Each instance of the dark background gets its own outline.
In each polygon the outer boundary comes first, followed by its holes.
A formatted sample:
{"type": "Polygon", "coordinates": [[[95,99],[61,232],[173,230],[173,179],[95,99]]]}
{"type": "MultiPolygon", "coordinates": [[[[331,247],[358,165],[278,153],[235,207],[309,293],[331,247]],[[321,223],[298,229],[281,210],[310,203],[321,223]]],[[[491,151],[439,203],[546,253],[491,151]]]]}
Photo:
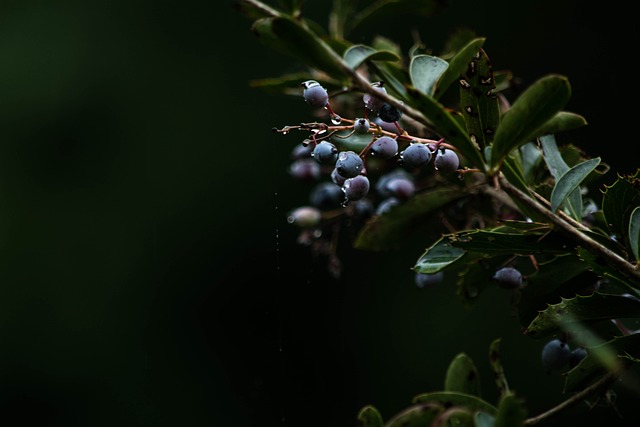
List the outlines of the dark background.
{"type": "MultiPolygon", "coordinates": [[[[290,151],[300,138],[273,134],[270,128],[305,121],[310,109],[299,99],[275,96],[250,87],[248,81],[298,69],[299,63],[263,48],[249,31],[250,22],[232,8],[232,1],[92,1],[40,2],[24,0],[0,2],[0,421],[11,426],[354,426],[357,410],[373,403],[387,418],[408,405],[413,395],[441,388],[447,363],[459,352],[466,352],[477,362],[488,401],[496,397],[487,357],[489,342],[502,336],[503,362],[511,386],[529,402],[532,416],[562,399],[560,377],[545,375],[538,361],[542,343],[523,338],[510,314],[506,295],[491,292],[471,310],[462,308],[449,285],[427,292],[416,289],[409,269],[427,244],[418,241],[393,254],[346,253],[343,279],[335,280],[296,241],[296,232],[286,222],[287,211],[307,201],[306,188],[292,182],[287,173],[290,151]]],[[[567,75],[574,91],[568,110],[584,115],[590,125],[566,137],[592,155],[601,155],[615,172],[630,173],[636,170],[637,108],[638,85],[634,64],[639,34],[630,10],[570,0],[455,2],[440,17],[424,20],[409,15],[369,28],[354,41],[370,42],[373,32],[396,38],[408,48],[411,29],[418,28],[426,44],[440,49],[446,35],[458,26],[469,26],[488,38],[484,46],[496,69],[510,69],[527,84],[549,72],[567,75]]],[[[610,408],[581,406],[547,425],[596,425],[606,419],[614,425],[634,425],[637,398],[620,389],[617,407],[626,418],[619,420],[610,408]]],[[[309,10],[323,24],[328,1],[308,1],[309,10]]]]}

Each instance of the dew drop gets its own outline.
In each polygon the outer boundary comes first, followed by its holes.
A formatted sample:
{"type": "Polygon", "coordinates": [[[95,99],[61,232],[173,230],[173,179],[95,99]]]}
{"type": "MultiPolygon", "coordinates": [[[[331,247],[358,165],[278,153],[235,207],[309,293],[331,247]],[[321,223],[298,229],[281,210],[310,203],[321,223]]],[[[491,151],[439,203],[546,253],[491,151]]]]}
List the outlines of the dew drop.
{"type": "Polygon", "coordinates": [[[335,125],[339,125],[341,122],[342,124],[342,119],[339,115],[335,114],[334,113],[331,117],[331,122],[335,125]]]}

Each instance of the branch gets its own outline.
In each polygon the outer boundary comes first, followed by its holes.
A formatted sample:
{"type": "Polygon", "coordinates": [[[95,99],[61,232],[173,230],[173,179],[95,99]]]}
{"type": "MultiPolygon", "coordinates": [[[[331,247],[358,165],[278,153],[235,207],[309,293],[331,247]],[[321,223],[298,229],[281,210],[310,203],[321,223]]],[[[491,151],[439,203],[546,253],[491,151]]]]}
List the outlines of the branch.
{"type": "Polygon", "coordinates": [[[552,211],[530,196],[511,184],[504,176],[500,175],[498,179],[501,187],[509,194],[545,217],[562,232],[589,251],[595,253],[608,261],[626,275],[640,281],[640,271],[636,265],[629,262],[621,256],[605,247],[582,232],[558,215],[554,214],[552,211]]]}

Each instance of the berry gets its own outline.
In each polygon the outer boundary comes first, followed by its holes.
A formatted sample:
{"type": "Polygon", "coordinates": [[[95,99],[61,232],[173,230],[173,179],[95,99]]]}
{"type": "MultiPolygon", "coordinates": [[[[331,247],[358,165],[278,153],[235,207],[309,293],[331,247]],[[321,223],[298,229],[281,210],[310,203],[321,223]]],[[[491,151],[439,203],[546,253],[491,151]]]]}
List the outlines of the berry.
{"type": "Polygon", "coordinates": [[[356,176],[360,174],[364,166],[362,159],[360,158],[358,154],[352,151],[343,151],[338,154],[338,157],[335,164],[335,168],[338,174],[346,178],[351,178],[356,176]]]}
{"type": "Polygon", "coordinates": [[[336,146],[332,143],[327,141],[322,141],[317,144],[313,150],[312,155],[317,162],[321,164],[333,164],[336,162],[338,155],[338,150],[336,146]]]}
{"type": "Polygon", "coordinates": [[[426,164],[431,160],[432,154],[427,145],[420,143],[412,143],[403,150],[400,154],[400,164],[404,166],[405,168],[412,169],[420,167],[426,164]]]}
{"type": "Polygon", "coordinates": [[[330,177],[333,182],[339,186],[343,185],[346,179],[346,178],[342,176],[338,173],[337,169],[334,168],[331,172],[330,177]]]}
{"type": "Polygon", "coordinates": [[[293,161],[289,168],[289,172],[296,180],[309,182],[315,181],[319,179],[321,175],[321,171],[320,166],[317,162],[310,158],[302,158],[293,161]]]}
{"type": "Polygon", "coordinates": [[[396,107],[390,104],[385,103],[378,109],[378,116],[381,120],[385,122],[392,123],[396,122],[402,117],[402,112],[396,107]]]}
{"type": "Polygon", "coordinates": [[[386,198],[394,195],[393,194],[388,187],[389,182],[396,178],[400,178],[410,180],[412,180],[412,176],[405,170],[400,168],[396,168],[380,176],[377,181],[375,186],[376,191],[381,197],[386,198]]]}
{"type": "Polygon", "coordinates": [[[341,187],[332,182],[320,182],[312,190],[310,194],[310,201],[311,205],[321,210],[328,210],[340,207],[344,200],[344,194],[341,187]]]}
{"type": "Polygon", "coordinates": [[[398,151],[398,145],[397,140],[388,136],[381,136],[375,140],[371,146],[370,151],[373,156],[379,157],[384,159],[388,159],[396,155],[398,151]]]}
{"type": "Polygon", "coordinates": [[[306,141],[295,146],[291,152],[291,158],[295,160],[305,158],[311,158],[314,147],[310,140],[304,140],[306,141]]]}
{"type": "Polygon", "coordinates": [[[400,134],[401,132],[393,123],[389,123],[382,120],[380,117],[376,116],[371,122],[379,126],[385,131],[397,134],[400,134]]]}
{"type": "Polygon", "coordinates": [[[302,83],[303,88],[303,96],[306,102],[313,107],[320,108],[326,106],[329,100],[328,91],[323,87],[317,81],[313,80],[309,80],[302,83]]]}
{"type": "Polygon", "coordinates": [[[423,288],[435,285],[441,283],[444,277],[444,271],[440,271],[435,273],[420,273],[416,272],[415,275],[414,280],[417,287],[422,289],[423,288]]]}
{"type": "Polygon", "coordinates": [[[569,359],[569,364],[570,368],[572,368],[576,366],[583,359],[587,356],[587,350],[583,347],[577,347],[571,351],[569,359]]]}
{"type": "Polygon", "coordinates": [[[459,167],[459,159],[457,154],[452,150],[444,148],[439,148],[441,149],[437,150],[434,162],[435,169],[441,172],[446,173],[452,172],[456,171],[459,167]]]}
{"type": "Polygon", "coordinates": [[[414,195],[415,191],[415,186],[413,180],[403,177],[398,176],[389,179],[386,185],[386,189],[392,197],[396,197],[401,200],[408,200],[414,195]]]}
{"type": "MultiPolygon", "coordinates": [[[[382,100],[368,93],[364,93],[363,98],[364,104],[366,108],[372,111],[377,112],[383,104],[382,100]]],[[[387,93],[386,88],[384,88],[383,82],[374,82],[370,84],[374,89],[382,93],[387,93]]]]}
{"type": "Polygon", "coordinates": [[[370,123],[367,119],[363,118],[356,118],[354,122],[354,129],[355,133],[362,134],[367,134],[370,128],[370,123]]]}
{"type": "Polygon", "coordinates": [[[571,351],[569,346],[565,341],[555,338],[546,343],[542,350],[541,357],[542,363],[548,371],[556,371],[565,367],[569,363],[571,351]]]}
{"type": "Polygon", "coordinates": [[[370,188],[370,184],[369,180],[366,176],[362,175],[358,175],[354,177],[346,179],[342,187],[347,202],[354,200],[359,200],[365,197],[368,193],[370,188]]]}
{"type": "Polygon", "coordinates": [[[304,206],[298,208],[294,210],[288,215],[287,220],[288,223],[296,225],[302,228],[311,228],[315,227],[320,224],[321,218],[321,212],[317,208],[308,206],[304,206]]]}
{"type": "Polygon", "coordinates": [[[513,267],[508,266],[498,269],[492,277],[500,287],[507,289],[517,289],[521,287],[523,283],[523,277],[520,271],[513,267]]]}

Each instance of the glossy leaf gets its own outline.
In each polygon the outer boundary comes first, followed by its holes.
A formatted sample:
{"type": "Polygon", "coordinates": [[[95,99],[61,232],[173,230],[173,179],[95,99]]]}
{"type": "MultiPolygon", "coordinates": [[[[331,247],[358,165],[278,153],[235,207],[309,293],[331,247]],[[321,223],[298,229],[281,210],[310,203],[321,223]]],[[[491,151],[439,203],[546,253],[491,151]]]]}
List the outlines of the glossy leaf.
{"type": "MultiPolygon", "coordinates": [[[[553,189],[551,195],[551,211],[556,212],[566,199],[574,190],[578,189],[583,180],[597,167],[600,162],[600,157],[587,160],[573,167],[560,176],[553,189]]],[[[573,218],[577,220],[581,219],[582,209],[581,210],[582,205],[580,202],[580,210],[577,212],[578,218],[573,218]]]]}
{"type": "Polygon", "coordinates": [[[548,121],[554,117],[567,103],[571,95],[571,88],[569,82],[564,76],[556,75],[548,75],[536,81],[523,92],[503,116],[499,127],[496,132],[491,153],[491,167],[494,171],[498,169],[506,156],[513,150],[532,140],[532,135],[548,121]]]}
{"type": "Polygon", "coordinates": [[[439,99],[453,83],[459,81],[460,77],[467,68],[472,59],[476,56],[484,44],[486,38],[475,38],[469,42],[452,57],[449,61],[449,65],[439,79],[435,88],[433,95],[435,99],[439,99]]]}
{"type": "Polygon", "coordinates": [[[371,405],[367,405],[360,410],[357,416],[358,427],[383,427],[384,423],[383,419],[378,409],[371,405]]]}
{"type": "Polygon", "coordinates": [[[484,170],[484,161],[482,156],[476,145],[472,143],[463,125],[445,107],[432,97],[424,94],[415,88],[411,87],[406,90],[412,105],[423,113],[443,137],[463,156],[467,164],[464,166],[479,168],[484,170]]]}
{"type": "Polygon", "coordinates": [[[367,61],[399,61],[400,59],[397,55],[389,51],[379,51],[369,46],[360,44],[358,45],[353,45],[346,50],[343,55],[343,59],[348,66],[353,69],[356,69],[367,61]]]}
{"type": "Polygon", "coordinates": [[[429,274],[436,273],[440,271],[459,260],[465,253],[464,250],[452,247],[448,242],[448,238],[441,238],[430,247],[423,253],[415,264],[414,269],[416,272],[429,274]]]}
{"type": "Polygon", "coordinates": [[[477,396],[481,396],[480,378],[478,370],[473,360],[465,353],[460,353],[453,358],[448,367],[445,378],[444,390],[447,391],[469,394],[477,396]]]}
{"type": "Polygon", "coordinates": [[[636,262],[640,261],[640,250],[639,246],[640,236],[640,207],[635,207],[630,216],[629,229],[629,240],[631,249],[634,256],[636,260],[636,262]]]}
{"type": "Polygon", "coordinates": [[[561,111],[546,122],[531,135],[532,139],[544,135],[555,134],[576,129],[587,125],[587,121],[584,117],[575,113],[565,111],[561,111]]]}
{"type": "Polygon", "coordinates": [[[370,220],[361,229],[354,243],[356,248],[378,251],[389,250],[395,247],[406,238],[409,233],[415,233],[417,229],[430,223],[425,219],[432,215],[437,215],[443,207],[467,195],[458,189],[444,187],[440,189],[416,195],[405,203],[394,207],[391,211],[370,220]]]}
{"type": "MultiPolygon", "coordinates": [[[[544,155],[544,159],[548,169],[555,180],[558,181],[570,168],[565,162],[558,148],[554,135],[548,134],[550,135],[544,135],[539,138],[544,155]]],[[[582,196],[579,187],[568,194],[565,204],[570,216],[575,220],[580,221],[582,216],[582,196]]]]}
{"type": "Polygon", "coordinates": [[[500,114],[497,97],[494,92],[495,84],[492,68],[489,59],[483,49],[479,49],[462,74],[460,82],[460,109],[463,113],[468,134],[472,142],[482,151],[492,143],[494,135],[500,123],[500,114]]]}
{"type": "Polygon", "coordinates": [[[558,331],[564,325],[574,322],[586,322],[621,318],[640,317],[640,300],[634,297],[596,293],[588,296],[578,296],[571,298],[562,298],[560,303],[550,305],[539,313],[528,326],[524,332],[527,335],[537,338],[550,336],[558,331]]]}
{"type": "Polygon", "coordinates": [[[416,89],[425,94],[433,96],[434,89],[438,80],[449,66],[448,62],[436,56],[423,54],[414,56],[410,59],[409,70],[411,83],[416,89]]]}
{"type": "Polygon", "coordinates": [[[412,403],[436,403],[446,407],[463,406],[473,410],[483,411],[489,414],[496,414],[496,407],[482,399],[474,395],[457,392],[444,391],[419,394],[414,397],[412,403]]]}
{"type": "Polygon", "coordinates": [[[429,426],[438,416],[444,412],[445,408],[441,405],[436,403],[429,402],[427,403],[421,403],[413,405],[400,412],[390,419],[387,422],[384,426],[387,427],[420,427],[429,426]]]}

